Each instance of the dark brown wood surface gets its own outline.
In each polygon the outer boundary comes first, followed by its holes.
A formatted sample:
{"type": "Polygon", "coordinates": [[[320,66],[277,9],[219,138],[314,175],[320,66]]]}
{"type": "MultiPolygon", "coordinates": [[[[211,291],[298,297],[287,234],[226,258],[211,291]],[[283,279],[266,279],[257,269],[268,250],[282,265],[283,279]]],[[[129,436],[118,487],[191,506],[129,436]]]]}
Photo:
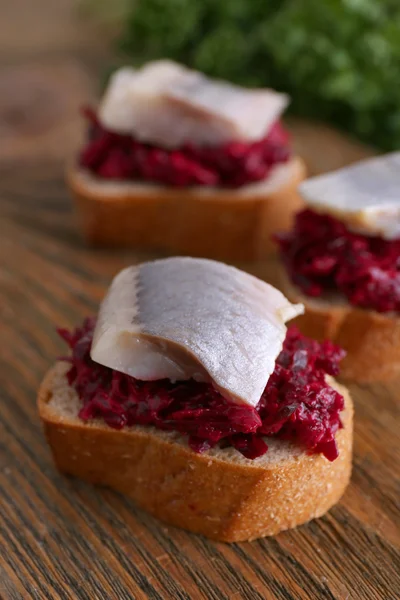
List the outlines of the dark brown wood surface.
{"type": "MultiPolygon", "coordinates": [[[[75,20],[70,2],[39,1],[31,21],[26,15],[30,2],[7,3],[9,21],[0,19],[0,499],[0,598],[5,600],[46,599],[226,599],[230,598],[294,600],[348,599],[389,600],[400,598],[400,529],[399,484],[400,450],[399,381],[390,385],[350,386],[356,405],[354,469],[352,482],[342,501],[326,517],[271,539],[231,545],[219,544],[158,523],[121,496],[59,475],[55,470],[36,414],[35,393],[44,372],[64,349],[54,330],[56,326],[73,326],[86,315],[94,312],[112,276],[122,267],[150,256],[138,252],[94,251],[83,246],[76,231],[68,195],[63,182],[63,163],[78,141],[80,125],[76,107],[93,94],[93,84],[102,66],[101,49],[96,47],[96,37],[75,20]]],[[[329,169],[369,154],[368,150],[325,127],[292,122],[296,145],[300,148],[313,172],[329,169]]],[[[273,278],[273,264],[244,265],[259,276],[273,278]]]]}

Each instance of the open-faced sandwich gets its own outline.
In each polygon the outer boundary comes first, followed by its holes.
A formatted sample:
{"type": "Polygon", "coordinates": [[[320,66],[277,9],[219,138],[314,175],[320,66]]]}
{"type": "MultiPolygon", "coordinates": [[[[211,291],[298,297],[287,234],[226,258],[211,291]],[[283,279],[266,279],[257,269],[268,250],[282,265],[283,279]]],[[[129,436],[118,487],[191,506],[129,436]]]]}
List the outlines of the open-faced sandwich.
{"type": "Polygon", "coordinates": [[[307,312],[296,321],[303,333],[319,339],[329,338],[345,349],[347,354],[340,372],[345,377],[364,382],[394,378],[400,374],[400,153],[394,153],[361,162],[341,170],[312,178],[302,183],[298,189],[309,206],[297,215],[292,231],[278,237],[283,262],[282,289],[292,301],[304,303],[307,312]]]}
{"type": "Polygon", "coordinates": [[[223,541],[245,540],[274,534],[323,515],[341,496],[350,478],[352,451],[352,403],[347,390],[334,381],[343,352],[330,342],[319,343],[302,336],[296,328],[286,329],[285,322],[300,314],[303,306],[291,304],[278,290],[250,275],[224,264],[204,259],[170,258],[126,268],[116,276],[95,320],[90,318],[74,331],[60,330],[72,353],[53,366],[42,383],[38,396],[39,410],[57,467],[63,472],[96,484],[108,486],[132,497],[138,505],[165,522],[223,541]]]}
{"type": "Polygon", "coordinates": [[[149,63],[140,69],[122,68],[113,75],[97,111],[86,111],[88,126],[87,139],[76,161],[68,169],[67,180],[74,197],[86,241],[98,245],[152,247],[178,253],[228,259],[258,259],[272,251],[271,233],[290,227],[293,213],[303,205],[295,189],[304,176],[305,169],[302,160],[292,154],[288,135],[279,120],[288,103],[288,96],[268,89],[247,89],[211,79],[171,61],[163,60],[149,63]]]}

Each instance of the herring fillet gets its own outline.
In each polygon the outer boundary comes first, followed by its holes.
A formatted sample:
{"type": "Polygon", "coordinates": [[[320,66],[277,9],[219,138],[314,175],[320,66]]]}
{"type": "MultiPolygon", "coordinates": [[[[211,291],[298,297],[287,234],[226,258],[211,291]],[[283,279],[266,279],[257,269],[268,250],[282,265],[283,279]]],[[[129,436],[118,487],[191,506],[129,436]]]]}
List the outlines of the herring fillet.
{"type": "Polygon", "coordinates": [[[113,75],[99,108],[99,118],[104,126],[117,132],[133,134],[139,140],[168,148],[177,148],[189,142],[198,145],[217,145],[232,141],[255,141],[265,136],[274,122],[278,119],[288,104],[289,100],[288,96],[269,89],[247,89],[221,81],[211,79],[198,72],[189,69],[170,60],[160,60],[149,63],[140,69],[122,68],[113,75]]]}
{"type": "Polygon", "coordinates": [[[363,161],[336,171],[310,178],[299,185],[299,191],[309,206],[318,212],[330,214],[347,224],[351,230],[368,235],[376,235],[388,240],[400,238],[400,152],[394,152],[385,155],[363,161]]]}
{"type": "Polygon", "coordinates": [[[301,313],[303,305],[293,305],[277,290],[270,285],[233,267],[212,260],[177,257],[126,268],[115,277],[100,309],[90,354],[94,361],[142,380],[155,380],[159,379],[184,380],[191,378],[201,381],[212,381],[223,396],[236,402],[256,406],[275,366],[275,361],[282,348],[286,332],[285,322],[301,313]]]}
{"type": "Polygon", "coordinates": [[[169,86],[165,93],[166,100],[178,102],[184,112],[190,111],[197,117],[198,123],[194,123],[191,129],[186,133],[184,141],[211,145],[236,140],[255,141],[266,135],[273,124],[280,116],[288,104],[289,100],[288,96],[269,89],[246,89],[226,82],[210,79],[200,73],[192,71],[169,86]],[[205,131],[200,125],[206,126],[205,131]]]}
{"type": "Polygon", "coordinates": [[[138,70],[128,67],[120,68],[112,75],[99,107],[98,114],[101,123],[112,131],[124,134],[134,134],[137,139],[157,143],[157,138],[162,139],[167,136],[171,126],[168,120],[169,116],[163,108],[162,92],[166,86],[182,76],[181,68],[171,61],[156,61],[138,70]],[[156,136],[153,140],[152,134],[156,136]]]}

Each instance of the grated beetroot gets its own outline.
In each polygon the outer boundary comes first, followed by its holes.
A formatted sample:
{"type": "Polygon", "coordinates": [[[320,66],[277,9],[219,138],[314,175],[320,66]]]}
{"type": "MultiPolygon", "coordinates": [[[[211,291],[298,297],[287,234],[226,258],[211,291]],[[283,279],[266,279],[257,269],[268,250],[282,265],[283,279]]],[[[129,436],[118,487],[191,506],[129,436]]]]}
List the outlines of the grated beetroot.
{"type": "Polygon", "coordinates": [[[204,452],[219,443],[224,446],[232,446],[248,458],[253,459],[266,453],[269,448],[262,436],[272,436],[291,441],[299,445],[311,453],[322,453],[331,462],[339,456],[334,434],[342,427],[339,413],[344,409],[344,398],[326,383],[325,374],[334,375],[338,374],[338,364],[345,352],[328,341],[322,343],[306,338],[293,326],[288,330],[282,351],[276,362],[275,369],[256,408],[232,403],[224,399],[212,385],[191,380],[173,383],[167,380],[148,382],[140,381],[91,361],[90,353],[95,319],[86,319],[82,326],[72,331],[60,329],[59,333],[71,349],[71,356],[62,358],[71,365],[67,375],[69,384],[75,388],[82,402],[79,417],[85,421],[95,418],[102,418],[111,427],[118,429],[134,425],[151,425],[159,429],[176,431],[188,436],[189,446],[196,452],[204,452]]]}
{"type": "Polygon", "coordinates": [[[140,142],[129,135],[124,135],[109,131],[102,127],[95,113],[89,109],[85,109],[84,113],[90,125],[88,140],[80,155],[79,164],[101,177],[107,179],[137,180],[150,181],[177,187],[183,187],[195,185],[209,185],[235,188],[253,182],[265,179],[274,165],[286,162],[290,156],[288,134],[279,122],[275,123],[267,136],[261,140],[253,143],[233,142],[216,147],[197,147],[191,144],[175,150],[168,150],[140,142]]]}
{"type": "Polygon", "coordinates": [[[319,214],[308,209],[297,214],[294,227],[291,232],[277,236],[283,259],[292,281],[308,296],[319,297],[325,292],[340,291],[352,305],[373,309],[379,312],[400,311],[400,240],[387,241],[379,237],[369,237],[349,231],[342,222],[328,215],[319,214]]]}

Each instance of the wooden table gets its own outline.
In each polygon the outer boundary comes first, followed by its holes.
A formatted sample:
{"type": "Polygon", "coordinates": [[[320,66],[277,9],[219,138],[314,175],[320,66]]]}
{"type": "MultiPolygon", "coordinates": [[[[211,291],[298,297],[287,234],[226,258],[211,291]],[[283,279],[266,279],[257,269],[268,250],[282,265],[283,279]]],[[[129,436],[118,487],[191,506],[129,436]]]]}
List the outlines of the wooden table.
{"type": "MultiPolygon", "coordinates": [[[[68,196],[63,183],[63,163],[79,137],[78,105],[92,95],[92,87],[100,68],[101,54],[83,34],[66,1],[51,13],[49,0],[39,0],[44,15],[53,18],[53,28],[33,15],[44,35],[30,32],[32,23],[25,13],[21,45],[13,45],[13,36],[1,36],[4,20],[0,26],[0,56],[7,56],[8,68],[0,71],[0,379],[0,598],[5,600],[30,599],[204,599],[348,599],[393,600],[400,598],[399,443],[399,384],[350,387],[356,406],[354,474],[343,500],[326,517],[271,539],[231,545],[220,544],[162,525],[139,510],[127,498],[59,475],[55,470],[36,414],[35,393],[44,372],[64,349],[54,327],[75,325],[87,314],[94,312],[112,276],[122,267],[150,256],[138,252],[94,251],[83,247],[74,225],[68,196]],[[64,33],[56,36],[54,26],[64,33]],[[48,47],[42,42],[47,34],[48,47]]],[[[329,169],[367,155],[370,151],[325,127],[292,122],[296,142],[314,172],[329,169]]],[[[246,265],[252,272],[265,277],[272,275],[271,265],[246,265]]],[[[17,3],[29,10],[29,1],[17,3]]]]}

